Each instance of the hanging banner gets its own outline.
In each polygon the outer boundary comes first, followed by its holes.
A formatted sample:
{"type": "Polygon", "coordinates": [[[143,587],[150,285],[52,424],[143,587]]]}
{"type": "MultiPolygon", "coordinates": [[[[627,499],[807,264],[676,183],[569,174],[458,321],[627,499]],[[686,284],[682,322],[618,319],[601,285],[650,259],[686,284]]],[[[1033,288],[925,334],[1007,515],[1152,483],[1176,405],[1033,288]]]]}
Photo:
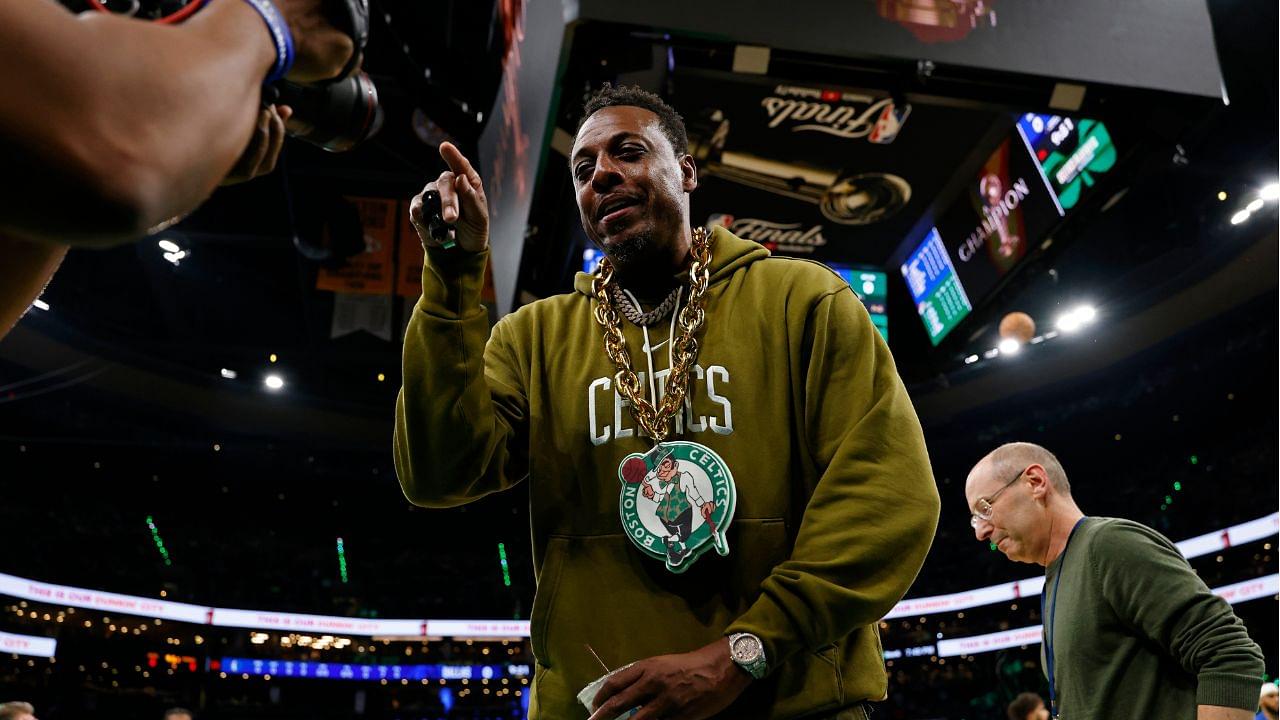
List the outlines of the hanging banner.
{"type": "Polygon", "coordinates": [[[334,269],[320,268],[315,287],[320,290],[371,295],[386,295],[392,293],[393,279],[393,254],[395,239],[397,202],[393,199],[348,197],[349,201],[356,205],[362,226],[365,251],[346,260],[342,266],[334,269]]]}
{"type": "Polygon", "coordinates": [[[418,235],[410,220],[408,202],[399,204],[399,213],[400,222],[396,272],[396,295],[415,299],[421,295],[421,281],[425,251],[418,235]]]}
{"type": "Polygon", "coordinates": [[[335,293],[333,315],[331,325],[331,338],[338,338],[362,330],[389,342],[392,338],[392,297],[388,295],[365,295],[345,293],[335,293]]]}

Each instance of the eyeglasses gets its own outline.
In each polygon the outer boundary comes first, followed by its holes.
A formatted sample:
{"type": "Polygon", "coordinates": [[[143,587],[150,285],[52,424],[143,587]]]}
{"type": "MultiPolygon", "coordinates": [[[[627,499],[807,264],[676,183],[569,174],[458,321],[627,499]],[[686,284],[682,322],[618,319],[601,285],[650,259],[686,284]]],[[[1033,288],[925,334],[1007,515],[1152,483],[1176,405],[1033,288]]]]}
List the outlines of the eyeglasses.
{"type": "Polygon", "coordinates": [[[988,498],[979,498],[976,504],[977,508],[977,512],[971,514],[971,527],[977,529],[979,522],[989,522],[993,516],[994,504],[1003,492],[1019,480],[1030,466],[1021,471],[992,495],[988,498]]]}

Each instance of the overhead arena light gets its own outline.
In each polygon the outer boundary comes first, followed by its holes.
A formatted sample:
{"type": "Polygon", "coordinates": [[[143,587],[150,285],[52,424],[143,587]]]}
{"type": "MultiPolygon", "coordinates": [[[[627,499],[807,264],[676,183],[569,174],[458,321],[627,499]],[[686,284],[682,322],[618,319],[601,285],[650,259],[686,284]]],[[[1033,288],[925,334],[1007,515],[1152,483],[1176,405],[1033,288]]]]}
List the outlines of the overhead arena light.
{"type": "Polygon", "coordinates": [[[966,365],[975,363],[979,360],[979,356],[975,354],[965,357],[964,361],[966,365]]]}
{"type": "Polygon", "coordinates": [[[269,390],[278,391],[284,387],[284,381],[282,377],[275,374],[265,376],[264,380],[264,384],[269,390]]]}
{"type": "Polygon", "coordinates": [[[184,250],[179,250],[175,252],[167,252],[163,254],[164,259],[176,266],[189,254],[184,250]]]}
{"type": "Polygon", "coordinates": [[[1251,214],[1248,210],[1240,210],[1231,217],[1230,222],[1233,225],[1238,225],[1248,220],[1251,214]]]}
{"type": "Polygon", "coordinates": [[[1264,200],[1274,201],[1275,200],[1280,199],[1280,183],[1270,183],[1262,188],[1259,192],[1259,197],[1264,200]]]}
{"type": "Polygon", "coordinates": [[[31,305],[36,308],[45,311],[49,311],[50,307],[47,303],[42,300],[38,298],[32,301],[31,305]]]}
{"type": "Polygon", "coordinates": [[[226,368],[221,368],[220,373],[221,377],[227,379],[236,379],[238,375],[236,371],[226,368]]]}
{"type": "Polygon", "coordinates": [[[1074,332],[1095,319],[1097,313],[1095,308],[1089,305],[1081,305],[1059,317],[1056,324],[1058,329],[1066,333],[1074,332]]]}
{"type": "Polygon", "coordinates": [[[1260,210],[1264,206],[1265,202],[1262,198],[1257,198],[1252,201],[1246,206],[1246,210],[1251,213],[1260,210]]]}
{"type": "Polygon", "coordinates": [[[176,253],[182,249],[177,243],[170,239],[165,238],[158,241],[158,246],[167,253],[176,253]]]}
{"type": "Polygon", "coordinates": [[[1008,356],[1017,354],[1021,348],[1021,344],[1018,340],[1011,338],[1004,339],[997,345],[1001,355],[1008,356]]]}

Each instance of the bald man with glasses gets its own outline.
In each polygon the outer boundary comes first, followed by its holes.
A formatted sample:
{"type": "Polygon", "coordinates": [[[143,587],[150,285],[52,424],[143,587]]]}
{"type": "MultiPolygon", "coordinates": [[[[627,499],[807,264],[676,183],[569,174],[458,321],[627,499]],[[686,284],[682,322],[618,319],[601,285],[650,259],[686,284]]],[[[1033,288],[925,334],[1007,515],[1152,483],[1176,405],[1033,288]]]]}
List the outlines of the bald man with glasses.
{"type": "Polygon", "coordinates": [[[993,544],[1012,561],[1039,564],[1047,569],[1042,602],[1042,663],[1049,682],[1052,718],[1098,720],[1148,718],[1171,720],[1251,720],[1265,667],[1262,654],[1226,601],[1213,594],[1169,540],[1150,528],[1128,520],[1085,516],[1073,499],[1067,476],[1057,458],[1045,448],[1027,442],[1000,446],[977,463],[968,476],[965,491],[976,539],[993,544]]]}

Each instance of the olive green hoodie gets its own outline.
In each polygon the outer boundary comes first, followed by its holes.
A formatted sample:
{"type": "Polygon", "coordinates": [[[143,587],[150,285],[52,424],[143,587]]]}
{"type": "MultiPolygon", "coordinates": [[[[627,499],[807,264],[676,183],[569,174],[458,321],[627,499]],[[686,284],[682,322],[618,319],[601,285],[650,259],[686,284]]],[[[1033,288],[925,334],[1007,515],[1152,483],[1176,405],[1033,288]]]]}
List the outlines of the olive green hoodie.
{"type": "MultiPolygon", "coordinates": [[[[551,720],[587,717],[574,695],[603,671],[583,646],[588,642],[612,668],[659,654],[689,652],[732,632],[752,632],[762,639],[770,671],[720,717],[781,719],[828,713],[885,696],[887,686],[877,622],[906,593],[927,554],[938,520],[939,502],[918,420],[886,345],[847,283],[819,263],[770,257],[765,248],[717,228],[697,364],[690,376],[687,405],[673,436],[707,445],[726,461],[737,484],[736,511],[727,532],[728,556],[708,552],[678,576],[638,550],[624,533],[619,516],[619,464],[627,454],[650,448],[613,385],[615,369],[606,356],[586,273],[576,277],[576,292],[535,302],[502,319],[490,333],[479,300],[487,254],[428,249],[421,297],[405,337],[403,385],[396,409],[395,462],[407,499],[428,508],[461,505],[529,478],[536,591],[530,635],[536,662],[530,717],[551,720]]],[[[629,352],[645,387],[661,387],[669,371],[669,320],[643,330],[623,321],[629,352]]]]}

